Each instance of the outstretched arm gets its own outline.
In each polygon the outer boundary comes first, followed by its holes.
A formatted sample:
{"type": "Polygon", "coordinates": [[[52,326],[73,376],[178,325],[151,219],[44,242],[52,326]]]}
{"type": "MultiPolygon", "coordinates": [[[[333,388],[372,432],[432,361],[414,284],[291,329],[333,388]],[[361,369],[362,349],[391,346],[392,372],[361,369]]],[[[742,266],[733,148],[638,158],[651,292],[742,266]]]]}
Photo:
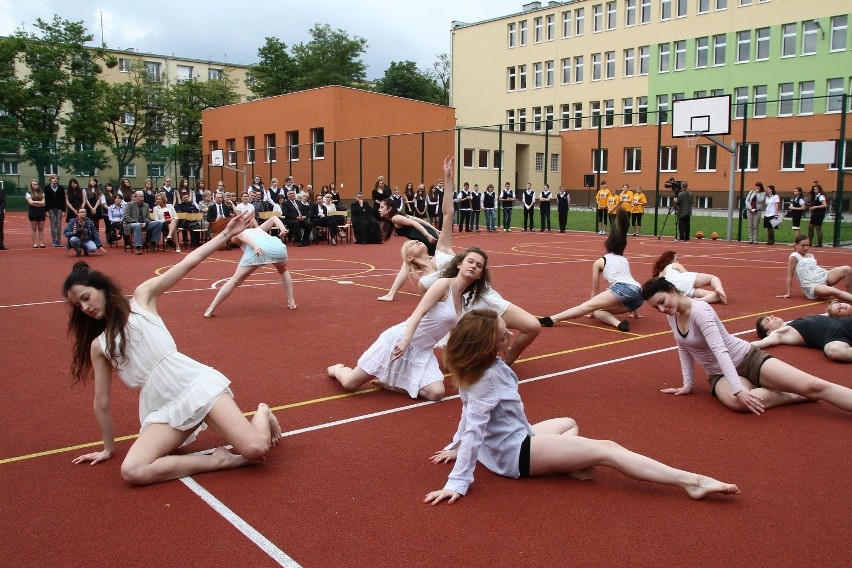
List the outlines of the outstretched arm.
{"type": "Polygon", "coordinates": [[[156,314],[156,298],[173,286],[209,256],[215,252],[232,236],[237,235],[253,224],[254,216],[253,211],[248,211],[231,219],[225,229],[202,246],[193,250],[178,263],[161,275],[148,280],[137,287],[134,293],[134,298],[142,308],[156,314]]]}
{"type": "Polygon", "coordinates": [[[403,261],[402,266],[398,272],[392,285],[388,293],[377,298],[380,301],[393,301],[396,293],[399,291],[406,281],[410,273],[409,267],[407,262],[403,261]]]}
{"type": "Polygon", "coordinates": [[[112,368],[101,347],[99,339],[95,339],[91,344],[90,352],[95,378],[95,394],[93,408],[102,436],[104,447],[103,451],[84,454],[73,459],[72,463],[78,464],[88,462],[93,465],[111,458],[114,452],[115,443],[114,436],[114,430],[111,409],[111,396],[112,368]]]}
{"type": "Polygon", "coordinates": [[[408,318],[404,336],[394,348],[392,354],[392,361],[398,359],[406,350],[423,316],[440,300],[446,295],[449,289],[450,279],[440,279],[429,288],[410,317],[408,318]]]}
{"type": "Polygon", "coordinates": [[[804,341],[799,332],[789,325],[785,325],[771,332],[763,339],[751,342],[752,345],[761,349],[777,345],[804,345],[804,341]]]}
{"type": "Polygon", "coordinates": [[[396,225],[396,224],[409,226],[414,228],[426,237],[430,243],[436,239],[429,233],[421,222],[401,214],[397,214],[392,218],[392,222],[396,225]]]}
{"type": "Polygon", "coordinates": [[[788,265],[786,277],[786,294],[777,297],[784,298],[788,298],[791,296],[792,280],[798,261],[796,257],[790,256],[788,260],[788,265]]]}
{"type": "Polygon", "coordinates": [[[452,249],[452,237],[454,212],[453,199],[454,184],[453,173],[453,156],[447,156],[444,161],[443,165],[444,175],[444,184],[445,190],[443,195],[442,208],[442,218],[443,222],[441,231],[437,242],[436,249],[448,254],[453,254],[452,249]]]}

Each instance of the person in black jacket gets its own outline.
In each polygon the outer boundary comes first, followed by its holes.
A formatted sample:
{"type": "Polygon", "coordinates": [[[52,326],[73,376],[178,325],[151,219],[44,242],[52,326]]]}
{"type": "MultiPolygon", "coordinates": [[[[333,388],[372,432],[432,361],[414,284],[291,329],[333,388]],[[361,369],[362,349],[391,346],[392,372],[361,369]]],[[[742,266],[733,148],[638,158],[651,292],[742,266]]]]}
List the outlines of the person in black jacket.
{"type": "Polygon", "coordinates": [[[58,176],[54,174],[50,176],[49,183],[44,186],[45,206],[49,218],[52,244],[55,247],[62,247],[61,240],[64,228],[63,225],[62,217],[66,207],[66,188],[58,183],[58,176]]]}
{"type": "Polygon", "coordinates": [[[5,218],[6,198],[6,194],[4,189],[2,185],[0,185],[0,250],[8,250],[4,242],[4,224],[5,218]]]}
{"type": "Polygon", "coordinates": [[[312,225],[308,217],[310,211],[303,211],[300,204],[296,201],[295,189],[289,188],[287,194],[287,198],[281,205],[282,213],[285,225],[293,237],[299,247],[310,245],[310,237],[312,230],[312,225]]]}
{"type": "Polygon", "coordinates": [[[324,195],[318,194],[315,199],[315,203],[311,204],[310,209],[309,218],[313,226],[317,226],[326,227],[331,241],[333,245],[337,245],[337,237],[339,229],[340,217],[328,214],[328,210],[324,204],[324,195]]]}

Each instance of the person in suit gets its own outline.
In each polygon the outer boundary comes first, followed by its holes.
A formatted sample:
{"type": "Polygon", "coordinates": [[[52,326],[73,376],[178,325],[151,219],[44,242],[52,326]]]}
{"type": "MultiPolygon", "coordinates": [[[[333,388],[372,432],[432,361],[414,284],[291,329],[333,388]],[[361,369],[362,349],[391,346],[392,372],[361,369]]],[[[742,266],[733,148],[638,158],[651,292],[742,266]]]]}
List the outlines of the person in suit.
{"type": "Polygon", "coordinates": [[[290,233],[291,232],[299,247],[310,245],[310,237],[312,230],[312,225],[308,217],[310,211],[304,211],[301,205],[296,199],[294,187],[287,190],[287,199],[281,204],[282,214],[284,218],[284,223],[290,233]]]}
{"type": "Polygon", "coordinates": [[[309,218],[313,226],[326,227],[333,245],[337,245],[337,237],[339,229],[339,217],[329,213],[328,209],[324,203],[324,195],[318,194],[315,199],[315,203],[311,204],[309,218]]]}
{"type": "Polygon", "coordinates": [[[55,247],[61,247],[61,237],[63,229],[62,224],[62,216],[66,206],[66,188],[58,183],[58,176],[54,174],[50,176],[49,183],[44,186],[45,209],[47,210],[50,226],[52,245],[55,247]]]}
{"type": "Polygon", "coordinates": [[[564,186],[560,186],[559,192],[556,197],[559,223],[559,229],[560,233],[564,233],[566,231],[570,201],[570,196],[567,192],[564,186]]]}
{"type": "Polygon", "coordinates": [[[141,254],[143,245],[142,238],[142,229],[144,226],[148,236],[148,241],[156,243],[160,240],[163,225],[161,221],[150,220],[150,208],[144,201],[144,195],[143,191],[135,191],[133,201],[126,206],[123,221],[123,231],[126,237],[132,234],[134,240],[135,254],[141,254]]]}
{"type": "Polygon", "coordinates": [[[381,229],[379,223],[375,218],[372,206],[363,200],[363,193],[359,191],[351,207],[352,221],[352,226],[355,238],[356,244],[377,244],[382,243],[381,229]]]}

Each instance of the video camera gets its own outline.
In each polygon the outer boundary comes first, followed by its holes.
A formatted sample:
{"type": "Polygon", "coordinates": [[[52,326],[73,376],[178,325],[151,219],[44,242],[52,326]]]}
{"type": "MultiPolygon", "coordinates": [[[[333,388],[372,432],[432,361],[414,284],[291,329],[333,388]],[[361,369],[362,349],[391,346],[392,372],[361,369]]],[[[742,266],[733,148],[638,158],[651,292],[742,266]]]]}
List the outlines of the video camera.
{"type": "Polygon", "coordinates": [[[672,177],[667,180],[664,184],[665,188],[671,189],[676,196],[683,190],[682,184],[685,182],[681,180],[676,180],[672,177]]]}

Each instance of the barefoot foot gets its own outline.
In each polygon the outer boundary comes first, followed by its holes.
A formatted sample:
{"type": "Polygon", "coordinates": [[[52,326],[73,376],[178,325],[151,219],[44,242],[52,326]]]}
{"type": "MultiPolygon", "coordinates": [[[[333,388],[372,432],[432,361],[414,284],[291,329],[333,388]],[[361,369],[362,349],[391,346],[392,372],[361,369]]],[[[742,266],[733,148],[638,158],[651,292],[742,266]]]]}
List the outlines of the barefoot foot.
{"type": "Polygon", "coordinates": [[[271,437],[271,445],[275,447],[281,438],[281,429],[280,424],[276,417],[265,403],[261,403],[258,407],[258,413],[265,412],[267,413],[269,422],[271,437]]]}
{"type": "Polygon", "coordinates": [[[389,294],[387,294],[377,298],[378,301],[390,302],[394,301],[394,296],[389,294]]]}
{"type": "Polygon", "coordinates": [[[207,318],[212,318],[214,315],[214,313],[212,309],[208,309],[208,310],[204,312],[204,317],[207,318]]]}
{"type": "Polygon", "coordinates": [[[297,309],[297,304],[294,302],[296,301],[291,301],[287,303],[290,310],[294,310],[297,309]]]}
{"type": "Polygon", "coordinates": [[[224,447],[217,447],[211,455],[211,457],[217,461],[219,465],[218,469],[231,469],[241,467],[250,463],[250,461],[242,456],[231,452],[224,447]]]}
{"type": "Polygon", "coordinates": [[[728,299],[726,294],[722,288],[718,288],[714,290],[719,298],[721,303],[723,304],[727,304],[728,303],[728,299]]]}
{"type": "Polygon", "coordinates": [[[702,498],[711,493],[732,494],[739,494],[740,490],[736,485],[724,483],[709,477],[702,476],[698,476],[696,484],[684,487],[690,497],[697,500],[702,498]]]}

